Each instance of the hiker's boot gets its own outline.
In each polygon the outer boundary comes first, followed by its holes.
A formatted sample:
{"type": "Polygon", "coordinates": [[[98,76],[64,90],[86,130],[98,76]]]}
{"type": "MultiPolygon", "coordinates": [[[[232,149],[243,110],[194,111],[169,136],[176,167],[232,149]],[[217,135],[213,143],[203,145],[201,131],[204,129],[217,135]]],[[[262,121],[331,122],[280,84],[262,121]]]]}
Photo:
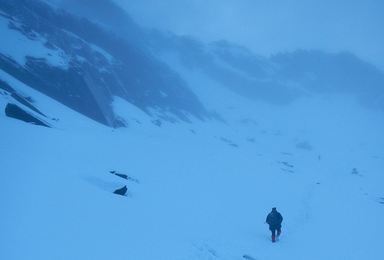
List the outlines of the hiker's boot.
{"type": "Polygon", "coordinates": [[[276,240],[275,241],[275,236],[273,234],[271,238],[272,238],[272,240],[273,244],[276,240]]]}

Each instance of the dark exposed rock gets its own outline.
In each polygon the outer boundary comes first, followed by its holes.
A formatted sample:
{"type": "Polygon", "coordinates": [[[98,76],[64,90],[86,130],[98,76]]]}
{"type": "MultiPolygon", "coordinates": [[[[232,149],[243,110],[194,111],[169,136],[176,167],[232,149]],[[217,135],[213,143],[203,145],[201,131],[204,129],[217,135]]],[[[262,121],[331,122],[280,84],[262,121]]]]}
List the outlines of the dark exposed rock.
{"type": "Polygon", "coordinates": [[[121,178],[131,181],[138,183],[140,182],[136,179],[129,176],[125,174],[119,173],[116,171],[111,171],[109,172],[121,178]]]}
{"type": "Polygon", "coordinates": [[[125,196],[125,195],[127,191],[127,189],[126,184],[125,186],[121,188],[114,191],[113,193],[116,194],[125,196]]]}
{"type": "Polygon", "coordinates": [[[128,176],[125,174],[118,173],[115,171],[110,171],[110,173],[111,173],[122,178],[127,179],[128,179],[128,176]]]}
{"type": "Polygon", "coordinates": [[[48,127],[50,127],[49,125],[45,123],[41,120],[24,110],[17,105],[8,103],[5,109],[5,114],[9,117],[21,120],[25,122],[30,123],[37,125],[48,127]]]}

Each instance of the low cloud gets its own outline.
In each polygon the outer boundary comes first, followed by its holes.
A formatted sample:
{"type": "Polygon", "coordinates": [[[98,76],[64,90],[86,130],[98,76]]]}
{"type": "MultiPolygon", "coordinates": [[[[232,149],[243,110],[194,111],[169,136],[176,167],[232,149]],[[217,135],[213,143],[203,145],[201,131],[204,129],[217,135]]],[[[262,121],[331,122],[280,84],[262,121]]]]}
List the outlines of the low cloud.
{"type": "Polygon", "coordinates": [[[122,6],[133,18],[137,23],[145,27],[165,29],[180,35],[192,35],[207,42],[222,39],[246,46],[256,53],[266,56],[285,50],[292,51],[298,49],[319,49],[332,52],[347,51],[353,52],[357,56],[374,64],[384,71],[384,32],[381,27],[384,22],[384,2],[373,0],[362,1],[338,0],[311,1],[305,0],[271,0],[267,1],[255,0],[213,0],[209,1],[199,0],[184,1],[170,0],[134,0],[130,1],[120,0],[113,0],[118,4],[122,6]]]}

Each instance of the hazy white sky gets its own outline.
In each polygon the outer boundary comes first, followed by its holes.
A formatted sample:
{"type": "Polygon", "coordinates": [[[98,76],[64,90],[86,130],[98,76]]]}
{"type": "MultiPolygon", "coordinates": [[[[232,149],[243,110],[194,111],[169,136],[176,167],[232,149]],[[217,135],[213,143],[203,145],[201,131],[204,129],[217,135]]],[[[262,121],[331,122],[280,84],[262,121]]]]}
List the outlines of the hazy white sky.
{"type": "Polygon", "coordinates": [[[376,65],[384,71],[384,0],[113,0],[125,8],[137,23],[146,27],[166,29],[180,35],[193,35],[206,42],[223,39],[248,47],[255,53],[265,56],[286,50],[291,51],[298,48],[309,49],[320,49],[331,52],[346,51],[351,51],[359,57],[376,65]]]}

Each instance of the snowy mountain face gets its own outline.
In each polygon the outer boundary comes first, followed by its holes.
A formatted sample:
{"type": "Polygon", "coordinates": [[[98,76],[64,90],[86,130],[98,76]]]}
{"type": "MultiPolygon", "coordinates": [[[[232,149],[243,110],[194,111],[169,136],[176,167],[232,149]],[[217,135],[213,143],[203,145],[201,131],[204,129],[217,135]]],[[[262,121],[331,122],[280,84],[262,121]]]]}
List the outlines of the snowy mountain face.
{"type": "Polygon", "coordinates": [[[351,53],[343,52],[336,54],[328,54],[321,51],[307,51],[301,50],[291,53],[280,53],[269,58],[269,59],[255,55],[244,47],[229,43],[225,40],[211,43],[207,45],[192,37],[178,37],[170,33],[152,32],[155,52],[161,56],[168,57],[172,55],[178,59],[180,64],[189,69],[200,70],[219,84],[239,94],[255,100],[260,100],[279,105],[285,105],[301,97],[316,94],[327,94],[340,93],[353,95],[361,104],[374,109],[384,110],[383,90],[384,80],[384,73],[370,64],[360,60],[351,53]]]}
{"type": "Polygon", "coordinates": [[[162,120],[190,122],[191,115],[201,120],[212,118],[215,114],[206,110],[196,95],[192,85],[183,77],[178,69],[181,65],[188,70],[199,70],[218,84],[234,92],[255,100],[260,100],[279,105],[286,105],[303,96],[321,93],[345,93],[354,95],[359,101],[369,107],[384,110],[382,91],[384,80],[383,73],[348,53],[328,54],[318,51],[299,51],[292,53],[281,53],[268,59],[255,55],[245,48],[222,41],[205,44],[191,37],[179,37],[168,32],[150,31],[138,27],[122,9],[107,0],[89,1],[63,1],[62,6],[76,14],[36,1],[9,1],[3,0],[1,6],[1,21],[3,40],[1,44],[0,61],[1,69],[31,87],[57,100],[67,106],[99,122],[113,127],[126,126],[127,122],[116,116],[111,106],[115,97],[120,97],[149,114],[158,122],[162,120]]]}
{"type": "Polygon", "coordinates": [[[245,48],[225,41],[206,44],[196,38],[140,28],[117,6],[106,0],[67,0],[62,2],[63,9],[40,1],[0,0],[0,206],[0,259],[10,260],[37,259],[100,259],[271,260],[384,259],[382,219],[384,215],[384,166],[383,73],[349,53],[330,54],[319,51],[300,51],[278,54],[269,58],[257,56],[245,48]],[[273,206],[285,217],[279,242],[273,243],[265,219],[273,206]],[[110,17],[100,10],[109,10],[110,17]],[[122,21],[126,26],[115,27],[122,21]]]}
{"type": "Polygon", "coordinates": [[[150,107],[157,111],[152,114],[170,120],[180,120],[188,121],[187,113],[202,119],[209,116],[196,97],[187,87],[185,82],[165,65],[123,39],[93,23],[86,19],[71,14],[61,9],[56,10],[45,4],[38,1],[1,1],[1,21],[3,40],[1,46],[1,69],[26,84],[77,111],[99,122],[114,127],[124,125],[114,114],[110,105],[114,96],[118,96],[149,113],[150,107]]]}

